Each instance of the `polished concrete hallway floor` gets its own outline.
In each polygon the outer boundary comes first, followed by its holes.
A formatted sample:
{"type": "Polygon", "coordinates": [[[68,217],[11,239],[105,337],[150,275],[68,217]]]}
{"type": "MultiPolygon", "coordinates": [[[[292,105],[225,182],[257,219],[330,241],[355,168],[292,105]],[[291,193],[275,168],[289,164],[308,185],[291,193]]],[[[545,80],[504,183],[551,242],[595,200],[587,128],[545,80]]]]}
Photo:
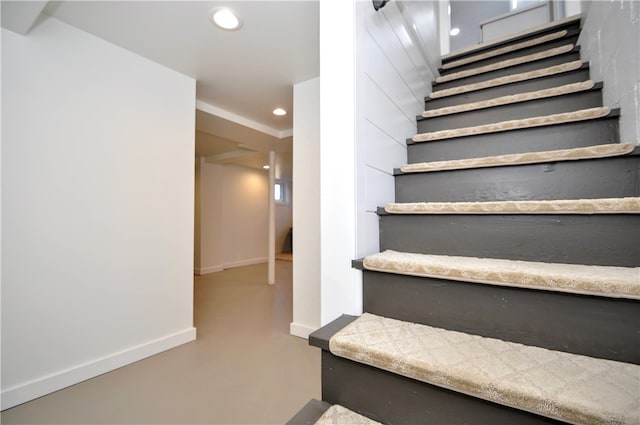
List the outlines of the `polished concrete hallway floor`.
{"type": "Polygon", "coordinates": [[[307,341],[289,335],[288,330],[292,319],[291,262],[277,261],[275,286],[266,285],[266,263],[195,277],[195,325],[197,329],[197,340],[49,395],[2,412],[1,424],[269,424],[283,424],[310,399],[320,397],[320,351],[307,345],[307,341]]]}

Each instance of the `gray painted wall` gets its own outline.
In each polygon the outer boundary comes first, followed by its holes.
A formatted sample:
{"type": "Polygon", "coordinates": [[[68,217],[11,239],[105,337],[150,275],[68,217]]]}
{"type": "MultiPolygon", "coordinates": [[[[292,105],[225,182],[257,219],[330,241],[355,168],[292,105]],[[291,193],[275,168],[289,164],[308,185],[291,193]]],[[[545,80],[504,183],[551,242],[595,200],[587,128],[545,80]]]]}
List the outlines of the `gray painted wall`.
{"type": "Polygon", "coordinates": [[[583,59],[591,62],[591,79],[604,82],[604,105],[611,107],[621,108],[620,131],[622,141],[640,144],[640,48],[638,42],[640,38],[640,3],[636,0],[614,0],[610,1],[593,1],[583,2],[582,8],[585,15],[582,32],[579,40],[583,59]]]}

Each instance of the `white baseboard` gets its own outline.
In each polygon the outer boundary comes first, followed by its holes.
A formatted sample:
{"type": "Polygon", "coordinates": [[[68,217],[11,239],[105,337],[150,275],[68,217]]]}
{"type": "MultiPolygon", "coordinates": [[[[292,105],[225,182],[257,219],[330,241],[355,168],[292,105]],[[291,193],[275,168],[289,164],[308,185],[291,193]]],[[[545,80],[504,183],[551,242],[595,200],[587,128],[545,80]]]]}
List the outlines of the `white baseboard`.
{"type": "Polygon", "coordinates": [[[264,263],[268,261],[268,257],[258,257],[260,258],[255,258],[251,259],[241,260],[230,262],[224,264],[224,269],[239,267],[257,264],[264,263]]]}
{"type": "Polygon", "coordinates": [[[292,322],[290,324],[290,334],[294,336],[301,337],[301,338],[308,339],[309,334],[313,332],[319,328],[316,328],[292,322]]]}
{"type": "Polygon", "coordinates": [[[14,387],[2,390],[1,409],[4,410],[45,395],[116,369],[191,341],[196,340],[196,328],[192,327],[184,330],[92,361],[72,367],[14,387]]]}
{"type": "Polygon", "coordinates": [[[226,263],[219,265],[203,267],[194,267],[194,274],[199,275],[223,271],[223,270],[232,268],[264,263],[268,261],[268,257],[259,257],[250,259],[234,261],[226,263]]]}
{"type": "Polygon", "coordinates": [[[223,265],[214,265],[216,266],[198,267],[194,267],[194,273],[197,275],[202,275],[210,273],[219,272],[224,270],[224,269],[223,265]]]}

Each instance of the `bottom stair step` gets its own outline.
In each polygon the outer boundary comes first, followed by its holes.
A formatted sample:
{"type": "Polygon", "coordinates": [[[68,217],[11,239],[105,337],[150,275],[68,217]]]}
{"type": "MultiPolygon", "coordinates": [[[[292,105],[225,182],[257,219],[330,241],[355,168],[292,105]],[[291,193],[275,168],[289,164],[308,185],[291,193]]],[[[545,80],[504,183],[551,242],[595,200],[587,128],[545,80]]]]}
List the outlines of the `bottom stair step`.
{"type": "Polygon", "coordinates": [[[316,425],[382,425],[379,423],[339,405],[333,405],[322,415],[316,423],[316,425]]]}
{"type": "Polygon", "coordinates": [[[636,365],[555,351],[390,319],[365,313],[331,337],[329,344],[333,355],[412,379],[469,396],[556,420],[580,424],[602,423],[635,424],[640,423],[640,367],[636,365]]]}
{"type": "Polygon", "coordinates": [[[340,405],[332,405],[326,402],[313,399],[292,418],[288,421],[286,425],[380,425],[380,423],[359,414],[340,405]]]}

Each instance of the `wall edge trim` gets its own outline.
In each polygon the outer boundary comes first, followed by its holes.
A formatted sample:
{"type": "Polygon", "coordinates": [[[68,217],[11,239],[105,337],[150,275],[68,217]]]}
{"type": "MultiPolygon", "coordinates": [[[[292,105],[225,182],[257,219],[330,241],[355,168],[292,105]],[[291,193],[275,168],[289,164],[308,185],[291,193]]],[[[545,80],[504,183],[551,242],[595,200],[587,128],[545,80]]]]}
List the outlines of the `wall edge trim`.
{"type": "Polygon", "coordinates": [[[315,332],[318,328],[294,322],[290,322],[290,334],[297,337],[308,339],[309,334],[315,332]]]}

